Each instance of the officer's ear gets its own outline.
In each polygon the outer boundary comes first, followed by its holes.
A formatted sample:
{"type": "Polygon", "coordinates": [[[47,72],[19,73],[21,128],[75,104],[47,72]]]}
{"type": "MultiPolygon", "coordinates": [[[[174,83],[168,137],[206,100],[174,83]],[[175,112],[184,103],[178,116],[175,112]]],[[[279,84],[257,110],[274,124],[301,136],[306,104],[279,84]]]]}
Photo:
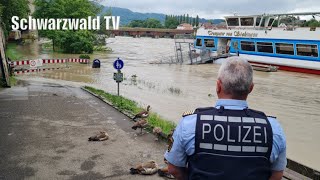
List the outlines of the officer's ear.
{"type": "Polygon", "coordinates": [[[221,91],[222,89],[222,83],[220,79],[218,79],[216,83],[216,92],[218,95],[221,91]]]}
{"type": "Polygon", "coordinates": [[[250,86],[250,88],[249,95],[251,93],[254,87],[254,83],[253,82],[250,86]]]}

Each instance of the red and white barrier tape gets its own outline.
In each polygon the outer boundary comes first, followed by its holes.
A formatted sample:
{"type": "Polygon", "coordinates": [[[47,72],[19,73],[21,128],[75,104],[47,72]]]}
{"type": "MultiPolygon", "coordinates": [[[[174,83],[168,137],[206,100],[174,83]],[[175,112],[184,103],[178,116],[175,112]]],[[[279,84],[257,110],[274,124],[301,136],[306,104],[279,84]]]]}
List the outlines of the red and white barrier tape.
{"type": "MultiPolygon", "coordinates": [[[[77,59],[71,58],[69,59],[42,59],[42,63],[45,64],[64,63],[68,62],[77,63],[89,63],[89,59],[77,59]]],[[[19,61],[14,61],[10,63],[11,65],[11,66],[28,65],[30,64],[30,60],[23,60],[19,61]]]]}
{"type": "Polygon", "coordinates": [[[39,72],[43,71],[44,72],[45,71],[59,69],[64,69],[62,68],[47,68],[43,69],[34,69],[19,71],[15,71],[14,74],[17,75],[28,73],[39,72]]]}

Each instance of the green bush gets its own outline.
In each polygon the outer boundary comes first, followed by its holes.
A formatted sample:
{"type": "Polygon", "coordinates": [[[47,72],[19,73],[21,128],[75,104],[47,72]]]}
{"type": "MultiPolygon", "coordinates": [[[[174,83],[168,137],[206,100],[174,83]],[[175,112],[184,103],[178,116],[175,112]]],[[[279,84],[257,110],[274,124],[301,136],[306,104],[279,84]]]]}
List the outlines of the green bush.
{"type": "Polygon", "coordinates": [[[17,81],[19,81],[14,77],[16,76],[10,76],[9,81],[10,79],[10,86],[14,86],[17,85],[17,81]]]}
{"type": "Polygon", "coordinates": [[[82,59],[90,59],[90,56],[86,54],[84,55],[80,55],[79,58],[82,59]]]}
{"type": "Polygon", "coordinates": [[[11,61],[20,60],[23,58],[23,54],[18,50],[17,49],[17,44],[15,43],[8,43],[6,49],[6,54],[7,56],[11,61]]]}

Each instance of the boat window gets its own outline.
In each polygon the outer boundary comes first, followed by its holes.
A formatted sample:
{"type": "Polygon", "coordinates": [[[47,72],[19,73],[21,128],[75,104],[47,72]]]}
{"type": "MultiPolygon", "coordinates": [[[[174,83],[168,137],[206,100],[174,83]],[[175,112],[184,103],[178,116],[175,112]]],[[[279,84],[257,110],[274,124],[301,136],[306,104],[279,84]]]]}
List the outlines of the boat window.
{"type": "Polygon", "coordinates": [[[202,46],[202,39],[196,39],[196,46],[202,46]]]}
{"type": "Polygon", "coordinates": [[[270,42],[257,42],[257,50],[258,52],[273,53],[273,44],[270,42]]]}
{"type": "Polygon", "coordinates": [[[283,54],[294,55],[294,51],[293,44],[281,43],[276,43],[276,53],[281,54],[283,54]]]}
{"type": "Polygon", "coordinates": [[[265,19],[267,18],[264,17],[262,18],[261,27],[265,27],[265,19]]]}
{"type": "Polygon", "coordinates": [[[215,39],[204,39],[204,43],[206,47],[215,47],[214,40],[215,39]]]}
{"type": "Polygon", "coordinates": [[[270,18],[269,21],[268,26],[272,26],[273,22],[274,22],[274,18],[270,18]]]}
{"type": "Polygon", "coordinates": [[[255,43],[250,41],[241,41],[241,50],[248,51],[255,51],[255,43]]]}
{"type": "Polygon", "coordinates": [[[257,17],[256,20],[256,26],[259,26],[261,21],[261,17],[257,17]]]}
{"type": "Polygon", "coordinates": [[[302,56],[307,56],[318,57],[318,49],[317,45],[312,45],[302,44],[298,44],[296,45],[297,49],[297,55],[302,56]]]}
{"type": "Polygon", "coordinates": [[[250,18],[242,18],[240,19],[241,23],[241,26],[253,26],[254,22],[254,18],[252,17],[250,18]]]}
{"type": "Polygon", "coordinates": [[[239,22],[238,18],[228,18],[227,21],[228,26],[239,26],[239,22]]]}

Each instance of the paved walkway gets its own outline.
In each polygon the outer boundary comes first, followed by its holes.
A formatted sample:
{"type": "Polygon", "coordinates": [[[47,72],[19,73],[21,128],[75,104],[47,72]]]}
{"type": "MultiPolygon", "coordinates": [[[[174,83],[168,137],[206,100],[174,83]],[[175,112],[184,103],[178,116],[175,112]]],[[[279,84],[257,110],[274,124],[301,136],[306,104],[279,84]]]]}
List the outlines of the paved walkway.
{"type": "Polygon", "coordinates": [[[20,85],[9,89],[4,89],[0,90],[0,180],[5,179],[75,179],[79,180],[84,179],[129,179],[133,180],[148,179],[163,179],[155,175],[151,176],[129,175],[129,169],[137,163],[151,160],[155,160],[159,165],[163,165],[163,154],[166,149],[165,143],[154,142],[154,135],[146,134],[141,136],[137,136],[135,131],[131,130],[132,122],[128,118],[103,102],[77,87],[68,86],[48,83],[29,81],[23,81],[20,85]],[[100,130],[106,130],[110,136],[109,140],[102,142],[88,142],[87,138],[100,130]]]}

